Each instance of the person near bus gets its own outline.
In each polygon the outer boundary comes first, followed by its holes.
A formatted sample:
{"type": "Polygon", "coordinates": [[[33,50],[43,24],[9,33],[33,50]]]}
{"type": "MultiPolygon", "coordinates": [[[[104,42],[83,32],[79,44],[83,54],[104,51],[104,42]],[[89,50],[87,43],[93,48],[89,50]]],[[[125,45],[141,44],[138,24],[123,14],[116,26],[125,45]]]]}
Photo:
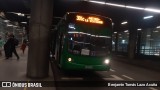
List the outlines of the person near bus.
{"type": "Polygon", "coordinates": [[[21,49],[23,53],[24,54],[27,44],[27,43],[26,39],[24,39],[21,46],[21,49]]]}
{"type": "Polygon", "coordinates": [[[16,43],[17,39],[15,39],[13,34],[10,34],[8,39],[5,45],[4,46],[6,57],[7,60],[8,58],[12,57],[12,53],[14,53],[17,58],[18,61],[19,59],[19,55],[18,55],[16,50],[16,46],[15,41],[16,43]]]}

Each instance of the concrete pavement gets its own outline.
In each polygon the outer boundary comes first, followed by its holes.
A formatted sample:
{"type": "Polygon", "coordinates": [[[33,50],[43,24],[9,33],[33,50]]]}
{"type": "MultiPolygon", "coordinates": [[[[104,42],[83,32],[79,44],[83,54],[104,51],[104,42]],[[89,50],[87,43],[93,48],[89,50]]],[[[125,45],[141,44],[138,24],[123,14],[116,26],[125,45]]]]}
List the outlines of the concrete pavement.
{"type": "MultiPolygon", "coordinates": [[[[44,79],[33,79],[26,77],[27,64],[28,48],[26,50],[24,55],[21,50],[19,49],[21,48],[17,48],[17,51],[20,57],[20,58],[18,61],[15,55],[14,54],[12,55],[13,57],[6,60],[5,58],[4,51],[2,51],[2,56],[0,58],[0,81],[28,81],[26,82],[35,81],[54,81],[53,74],[51,70],[51,69],[50,67],[49,73],[49,77],[44,79]]],[[[55,87],[51,87],[39,88],[2,88],[1,86],[0,90],[55,90],[55,87]]]]}

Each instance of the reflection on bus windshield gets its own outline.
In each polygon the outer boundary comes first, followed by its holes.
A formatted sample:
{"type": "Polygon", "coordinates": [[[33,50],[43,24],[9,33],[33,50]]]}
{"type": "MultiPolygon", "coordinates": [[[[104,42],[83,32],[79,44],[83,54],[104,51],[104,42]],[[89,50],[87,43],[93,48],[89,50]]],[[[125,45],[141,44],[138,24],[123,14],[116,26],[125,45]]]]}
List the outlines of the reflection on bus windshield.
{"type": "Polygon", "coordinates": [[[109,49],[110,43],[111,38],[110,38],[106,36],[103,37],[103,36],[94,35],[81,33],[68,33],[68,50],[70,53],[82,55],[98,56],[105,56],[110,53],[109,49]]]}

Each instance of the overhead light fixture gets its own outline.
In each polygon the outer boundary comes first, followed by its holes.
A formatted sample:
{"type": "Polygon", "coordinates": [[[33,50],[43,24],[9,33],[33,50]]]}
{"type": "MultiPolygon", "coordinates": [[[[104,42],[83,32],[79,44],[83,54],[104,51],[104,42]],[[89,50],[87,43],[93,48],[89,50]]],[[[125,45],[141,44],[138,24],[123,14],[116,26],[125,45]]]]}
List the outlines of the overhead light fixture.
{"type": "Polygon", "coordinates": [[[114,6],[119,7],[125,7],[125,5],[118,4],[110,3],[106,3],[106,5],[114,6]]]}
{"type": "Polygon", "coordinates": [[[13,13],[16,14],[19,16],[25,16],[25,14],[21,13],[13,13]]]}
{"type": "Polygon", "coordinates": [[[160,28],[160,26],[155,27],[158,28],[160,28]]]}
{"type": "Polygon", "coordinates": [[[27,22],[26,22],[22,22],[20,23],[27,24],[27,22]]]}
{"type": "Polygon", "coordinates": [[[156,30],[157,31],[152,31],[155,32],[160,32],[156,30]]]}
{"type": "Polygon", "coordinates": [[[10,13],[17,14],[19,16],[24,16],[29,14],[18,13],[16,12],[8,12],[6,13],[10,13]]]}
{"type": "Polygon", "coordinates": [[[153,16],[147,16],[143,17],[143,19],[146,19],[153,18],[153,16]]]}
{"type": "Polygon", "coordinates": [[[136,9],[140,10],[144,10],[144,8],[132,6],[126,6],[126,8],[136,9]]]}
{"type": "Polygon", "coordinates": [[[6,21],[6,23],[10,21],[8,20],[4,20],[5,23],[6,21]]]}
{"type": "Polygon", "coordinates": [[[160,13],[160,9],[149,8],[137,7],[133,6],[129,6],[121,4],[109,3],[102,2],[98,1],[86,0],[82,0],[85,1],[99,4],[104,4],[112,6],[120,7],[132,9],[142,10],[152,12],[160,13]]]}
{"type": "Polygon", "coordinates": [[[118,32],[113,32],[116,34],[118,32]]]}
{"type": "Polygon", "coordinates": [[[88,1],[90,2],[100,4],[105,4],[105,2],[95,1],[88,1]]]}
{"type": "Polygon", "coordinates": [[[10,27],[14,25],[8,24],[7,23],[7,27],[10,27]]]}
{"type": "Polygon", "coordinates": [[[148,8],[143,9],[146,11],[147,11],[160,13],[160,10],[158,9],[148,8]]]}
{"type": "Polygon", "coordinates": [[[139,28],[136,30],[140,31],[143,29],[139,28]]]}
{"type": "Polygon", "coordinates": [[[128,30],[123,31],[126,32],[128,32],[128,30]]]}
{"type": "Polygon", "coordinates": [[[126,21],[124,22],[120,23],[122,24],[127,24],[129,22],[126,21]]]}

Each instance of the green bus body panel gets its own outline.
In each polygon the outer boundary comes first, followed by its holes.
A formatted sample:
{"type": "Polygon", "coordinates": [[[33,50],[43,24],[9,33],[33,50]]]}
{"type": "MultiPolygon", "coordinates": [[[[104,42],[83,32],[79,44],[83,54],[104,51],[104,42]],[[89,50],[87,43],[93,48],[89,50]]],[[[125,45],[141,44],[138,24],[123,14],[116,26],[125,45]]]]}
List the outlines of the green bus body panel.
{"type": "MultiPolygon", "coordinates": [[[[110,59],[110,63],[111,61],[111,54],[105,57],[91,56],[79,55],[73,54],[69,52],[68,51],[68,38],[66,38],[65,37],[63,47],[61,53],[60,59],[60,63],[59,63],[61,68],[65,70],[93,70],[100,71],[109,70],[110,68],[110,64],[108,65],[104,63],[105,58],[106,59],[110,59]],[[68,58],[72,58],[72,61],[70,62],[68,62],[68,58]]],[[[99,35],[112,37],[112,22],[109,18],[99,17],[102,18],[104,21],[105,19],[105,25],[101,26],[101,25],[92,24],[92,25],[90,24],[78,22],[75,21],[75,18],[72,17],[76,15],[76,13],[70,13],[67,18],[64,22],[64,23],[66,23],[61,26],[59,26],[60,28],[60,32],[65,33],[63,34],[67,37],[68,31],[68,24],[71,23],[75,23],[77,24],[75,28],[77,29],[75,31],[81,32],[88,33],[95,35],[99,35]],[[74,20],[69,20],[72,19],[74,20]]],[[[81,12],[80,15],[83,15],[81,12]]],[[[87,13],[86,16],[88,16],[87,13]]],[[[111,41],[110,43],[112,43],[111,41]]]]}
{"type": "Polygon", "coordinates": [[[106,58],[109,59],[111,59],[111,56],[110,58],[111,55],[108,55],[108,57],[103,57],[90,56],[78,55],[72,54],[67,51],[67,45],[65,44],[63,49],[62,52],[60,64],[61,64],[61,68],[65,70],[99,70],[97,71],[104,70],[108,70],[110,69],[110,65],[105,64],[104,61],[106,58]],[[72,62],[68,62],[68,58],[72,58],[72,62]]]}

